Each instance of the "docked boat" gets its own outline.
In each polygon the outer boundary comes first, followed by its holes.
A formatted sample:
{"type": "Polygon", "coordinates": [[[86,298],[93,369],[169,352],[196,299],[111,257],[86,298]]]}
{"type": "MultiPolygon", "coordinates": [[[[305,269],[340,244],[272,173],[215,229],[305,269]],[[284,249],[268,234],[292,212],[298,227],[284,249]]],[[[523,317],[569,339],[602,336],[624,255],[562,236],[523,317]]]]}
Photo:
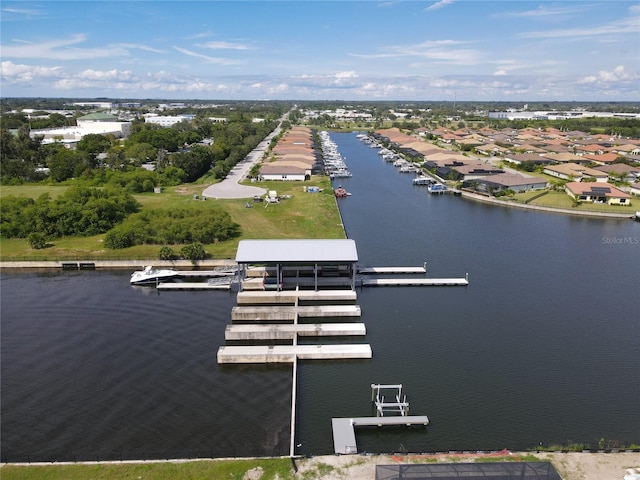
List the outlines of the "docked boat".
{"type": "Polygon", "coordinates": [[[346,191],[343,187],[340,186],[334,190],[334,193],[337,198],[343,198],[351,195],[350,193],[346,191]]]}
{"type": "Polygon", "coordinates": [[[419,176],[413,179],[413,184],[416,185],[426,185],[428,186],[432,184],[437,183],[434,180],[427,176],[419,176]]]}
{"type": "Polygon", "coordinates": [[[436,183],[431,185],[427,186],[429,193],[435,194],[440,193],[444,193],[449,189],[443,184],[436,183]]]}
{"type": "Polygon", "coordinates": [[[173,279],[179,276],[179,272],[177,270],[170,268],[156,268],[151,266],[147,266],[142,270],[133,272],[130,279],[130,283],[134,285],[154,284],[159,282],[173,279]]]}

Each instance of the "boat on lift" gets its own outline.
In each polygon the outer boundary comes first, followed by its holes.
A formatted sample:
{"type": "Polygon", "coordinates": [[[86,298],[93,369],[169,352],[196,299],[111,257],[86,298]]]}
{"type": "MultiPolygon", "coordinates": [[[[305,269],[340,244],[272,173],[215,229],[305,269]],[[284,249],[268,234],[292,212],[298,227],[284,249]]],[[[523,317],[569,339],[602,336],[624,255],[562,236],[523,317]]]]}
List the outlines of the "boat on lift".
{"type": "Polygon", "coordinates": [[[170,268],[156,268],[152,266],[147,266],[142,270],[133,272],[130,279],[130,283],[133,285],[155,284],[160,282],[174,279],[179,276],[179,272],[177,270],[170,268]]]}
{"type": "Polygon", "coordinates": [[[334,193],[337,198],[343,198],[351,195],[352,194],[348,192],[341,186],[340,186],[334,190],[334,193]]]}

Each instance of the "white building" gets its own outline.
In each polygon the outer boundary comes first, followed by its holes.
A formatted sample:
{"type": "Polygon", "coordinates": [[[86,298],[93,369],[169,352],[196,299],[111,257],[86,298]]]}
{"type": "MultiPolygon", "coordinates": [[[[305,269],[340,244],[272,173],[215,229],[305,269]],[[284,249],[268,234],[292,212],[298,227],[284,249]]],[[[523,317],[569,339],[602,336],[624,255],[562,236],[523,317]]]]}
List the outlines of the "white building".
{"type": "Polygon", "coordinates": [[[155,114],[147,114],[149,115],[144,115],[145,123],[155,124],[159,125],[163,127],[170,127],[174,125],[183,121],[189,122],[195,117],[192,115],[166,116],[163,116],[155,114]]]}
{"type": "Polygon", "coordinates": [[[130,134],[131,128],[131,122],[126,122],[118,121],[116,117],[107,114],[99,113],[93,113],[77,119],[77,126],[35,130],[31,130],[30,135],[32,138],[39,137],[43,138],[42,144],[47,144],[59,142],[71,147],[81,140],[83,136],[90,134],[111,135],[117,138],[125,138],[130,134]]]}

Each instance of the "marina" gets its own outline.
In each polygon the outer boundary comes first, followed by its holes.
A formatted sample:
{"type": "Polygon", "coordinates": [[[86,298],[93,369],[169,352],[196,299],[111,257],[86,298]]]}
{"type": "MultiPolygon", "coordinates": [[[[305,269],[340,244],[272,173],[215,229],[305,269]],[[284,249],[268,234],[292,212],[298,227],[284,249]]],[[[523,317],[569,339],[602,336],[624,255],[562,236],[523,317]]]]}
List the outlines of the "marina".
{"type": "MultiPolygon", "coordinates": [[[[239,292],[214,291],[156,295],[155,289],[129,286],[130,272],[149,263],[95,262],[95,272],[52,268],[2,272],[3,456],[7,461],[58,461],[273,456],[334,454],[331,418],[376,417],[368,395],[371,382],[404,384],[410,397],[410,415],[429,414],[428,434],[422,427],[354,427],[358,453],[402,452],[417,453],[476,450],[526,449],[568,439],[589,443],[602,436],[637,445],[637,306],[636,299],[637,244],[604,244],[602,238],[637,238],[639,223],[587,219],[500,208],[456,198],[427,194],[351,134],[333,134],[354,175],[347,186],[354,196],[339,204],[348,235],[357,241],[358,265],[421,265],[426,258],[431,277],[473,276],[471,288],[350,288],[348,277],[318,277],[324,288],[314,293],[313,265],[300,273],[300,290],[283,264],[284,291],[265,291],[257,268],[256,289],[239,292]],[[372,359],[326,360],[244,365],[216,364],[216,348],[223,345],[232,307],[251,295],[300,296],[300,305],[325,292],[337,298],[328,302],[360,304],[363,316],[351,320],[366,324],[365,337],[297,337],[303,342],[363,341],[372,347],[372,359]],[[575,280],[593,278],[594,270],[601,277],[597,287],[575,280]],[[339,290],[325,289],[330,279],[347,284],[339,290]],[[543,250],[530,247],[532,238],[545,238],[543,250]],[[357,295],[357,300],[336,299],[345,292],[357,295]]],[[[189,261],[158,262],[153,264],[193,269],[189,261]]],[[[213,270],[213,260],[203,269],[213,270]]]]}

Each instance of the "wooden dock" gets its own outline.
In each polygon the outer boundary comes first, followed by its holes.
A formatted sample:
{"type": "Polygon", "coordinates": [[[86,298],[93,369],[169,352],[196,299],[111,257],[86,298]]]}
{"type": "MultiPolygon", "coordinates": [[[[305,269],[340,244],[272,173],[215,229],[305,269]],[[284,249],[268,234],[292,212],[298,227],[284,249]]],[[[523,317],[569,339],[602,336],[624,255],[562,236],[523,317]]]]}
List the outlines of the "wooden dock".
{"type": "Polygon", "coordinates": [[[374,274],[422,274],[426,273],[425,267],[369,267],[365,268],[358,268],[357,273],[365,275],[374,274]]]}
{"type": "Polygon", "coordinates": [[[379,427],[386,426],[409,426],[428,425],[429,421],[427,416],[389,416],[387,417],[365,417],[343,418],[332,418],[332,424],[334,447],[334,454],[358,454],[355,433],[355,427],[366,426],[375,426],[379,427]]]}
{"type": "Polygon", "coordinates": [[[283,324],[261,325],[248,324],[238,325],[227,325],[225,333],[225,340],[230,341],[273,340],[291,340],[298,336],[326,337],[329,336],[366,336],[366,326],[362,323],[326,323],[324,324],[283,324]]]}
{"type": "Polygon", "coordinates": [[[206,282],[164,282],[159,284],[155,287],[159,290],[170,291],[200,290],[231,290],[231,283],[218,284],[214,284],[206,282]]]}
{"type": "Polygon", "coordinates": [[[363,278],[360,285],[365,286],[466,286],[469,284],[468,277],[463,278],[363,278]]]}
{"type": "Polygon", "coordinates": [[[276,305],[272,306],[236,306],[232,308],[231,317],[233,322],[292,322],[297,318],[327,318],[350,317],[361,317],[361,311],[360,306],[356,305],[326,305],[304,306],[291,306],[276,305]]]}
{"type": "Polygon", "coordinates": [[[337,344],[335,345],[280,345],[258,346],[220,346],[217,355],[218,364],[280,363],[293,363],[296,359],[303,360],[325,360],[348,359],[372,359],[372,352],[369,344],[337,344]]]}
{"type": "Polygon", "coordinates": [[[237,293],[237,304],[240,306],[257,305],[274,304],[286,304],[293,305],[301,303],[316,302],[339,302],[356,304],[357,294],[354,290],[289,290],[277,292],[269,291],[249,291],[245,290],[237,293]]]}

